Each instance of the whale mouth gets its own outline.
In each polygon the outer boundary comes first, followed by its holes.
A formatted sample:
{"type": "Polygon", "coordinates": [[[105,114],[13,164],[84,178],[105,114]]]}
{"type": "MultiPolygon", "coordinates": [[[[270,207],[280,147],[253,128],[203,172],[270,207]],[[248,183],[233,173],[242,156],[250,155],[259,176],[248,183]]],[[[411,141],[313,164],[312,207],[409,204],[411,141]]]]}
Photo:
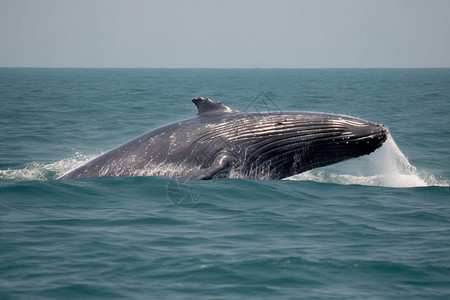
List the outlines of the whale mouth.
{"type": "Polygon", "coordinates": [[[368,134],[353,134],[351,133],[343,134],[343,138],[333,142],[325,142],[319,146],[314,146],[313,155],[304,159],[309,161],[306,168],[300,172],[324,166],[329,165],[349,159],[371,154],[372,153],[382,146],[387,139],[389,134],[389,129],[381,124],[370,124],[376,126],[377,129],[368,134]]]}

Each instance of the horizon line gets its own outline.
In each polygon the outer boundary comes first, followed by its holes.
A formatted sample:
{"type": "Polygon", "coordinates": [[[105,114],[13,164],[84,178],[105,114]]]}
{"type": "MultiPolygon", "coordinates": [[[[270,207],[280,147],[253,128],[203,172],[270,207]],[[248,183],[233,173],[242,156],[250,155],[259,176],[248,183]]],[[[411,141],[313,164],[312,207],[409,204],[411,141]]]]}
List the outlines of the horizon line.
{"type": "Polygon", "coordinates": [[[168,69],[166,70],[175,69],[190,69],[194,70],[196,69],[200,70],[205,69],[205,70],[210,69],[234,70],[265,69],[270,69],[274,70],[278,69],[293,70],[306,69],[304,70],[313,69],[449,69],[450,66],[442,67],[64,67],[66,66],[58,67],[45,67],[41,66],[39,67],[17,66],[0,66],[0,69],[168,69]]]}

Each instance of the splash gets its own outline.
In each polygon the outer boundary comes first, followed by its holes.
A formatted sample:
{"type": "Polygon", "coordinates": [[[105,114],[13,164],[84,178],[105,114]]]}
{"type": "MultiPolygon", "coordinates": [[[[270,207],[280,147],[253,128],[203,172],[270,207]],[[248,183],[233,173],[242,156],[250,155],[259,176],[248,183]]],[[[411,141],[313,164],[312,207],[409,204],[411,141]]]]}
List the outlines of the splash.
{"type": "Polygon", "coordinates": [[[79,153],[76,153],[74,157],[65,159],[52,163],[48,164],[35,162],[31,162],[24,165],[22,165],[17,168],[9,168],[5,170],[0,170],[0,179],[3,180],[34,181],[35,180],[49,180],[54,179],[67,172],[79,166],[93,158],[93,156],[90,156],[79,153]]]}
{"type": "Polygon", "coordinates": [[[413,187],[436,186],[449,186],[449,182],[443,182],[436,179],[433,175],[418,171],[417,168],[410,164],[407,158],[398,147],[393,138],[390,135],[383,146],[370,155],[342,162],[334,165],[316,169],[290,177],[288,180],[325,182],[350,185],[351,184],[374,186],[397,187],[413,187]]]}
{"type": "MultiPolygon", "coordinates": [[[[302,181],[311,181],[332,183],[348,185],[354,184],[372,186],[401,187],[450,186],[450,180],[438,180],[432,175],[418,169],[411,164],[390,135],[382,147],[370,155],[350,160],[333,165],[313,170],[287,178],[287,180],[302,181]]],[[[75,153],[74,157],[47,164],[44,163],[32,162],[16,167],[0,170],[0,180],[34,181],[35,180],[52,180],[85,163],[96,156],[91,155],[87,155],[80,153],[75,153]]],[[[160,165],[151,167],[152,172],[143,174],[134,174],[137,176],[148,176],[152,175],[167,176],[175,176],[180,170],[180,166],[160,165]]]]}
{"type": "MultiPolygon", "coordinates": [[[[53,180],[82,165],[94,158],[98,156],[94,155],[87,155],[80,153],[76,153],[74,157],[65,159],[49,164],[34,162],[23,164],[3,170],[0,169],[0,180],[32,181],[53,180]]],[[[155,176],[176,177],[180,177],[185,171],[189,171],[186,166],[175,164],[162,163],[154,165],[149,162],[149,165],[145,168],[141,170],[137,170],[131,174],[127,172],[127,176],[155,176]]],[[[121,176],[120,171],[114,176],[121,176]]]]}

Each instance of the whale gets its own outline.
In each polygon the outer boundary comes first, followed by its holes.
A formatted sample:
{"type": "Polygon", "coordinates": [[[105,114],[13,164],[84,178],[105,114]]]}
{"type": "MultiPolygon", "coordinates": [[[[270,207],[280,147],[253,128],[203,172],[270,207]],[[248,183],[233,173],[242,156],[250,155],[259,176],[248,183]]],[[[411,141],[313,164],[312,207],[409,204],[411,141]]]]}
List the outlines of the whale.
{"type": "Polygon", "coordinates": [[[197,116],[160,127],[143,134],[93,159],[57,178],[63,180],[111,176],[163,176],[196,180],[205,180],[225,177],[270,180],[283,179],[316,168],[333,164],[372,153],[386,141],[389,131],[383,124],[371,122],[348,116],[329,113],[286,111],[252,112],[239,111],[207,98],[200,97],[191,99],[197,107],[197,116]]]}

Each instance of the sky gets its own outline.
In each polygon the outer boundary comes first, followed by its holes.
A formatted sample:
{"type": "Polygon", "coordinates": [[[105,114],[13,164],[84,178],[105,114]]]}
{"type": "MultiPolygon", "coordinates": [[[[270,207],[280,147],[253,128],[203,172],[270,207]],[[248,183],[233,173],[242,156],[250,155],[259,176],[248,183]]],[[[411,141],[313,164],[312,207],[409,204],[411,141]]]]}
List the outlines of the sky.
{"type": "Polygon", "coordinates": [[[401,68],[450,67],[450,0],[219,0],[0,0],[0,67],[73,67],[106,68],[401,68]]]}

